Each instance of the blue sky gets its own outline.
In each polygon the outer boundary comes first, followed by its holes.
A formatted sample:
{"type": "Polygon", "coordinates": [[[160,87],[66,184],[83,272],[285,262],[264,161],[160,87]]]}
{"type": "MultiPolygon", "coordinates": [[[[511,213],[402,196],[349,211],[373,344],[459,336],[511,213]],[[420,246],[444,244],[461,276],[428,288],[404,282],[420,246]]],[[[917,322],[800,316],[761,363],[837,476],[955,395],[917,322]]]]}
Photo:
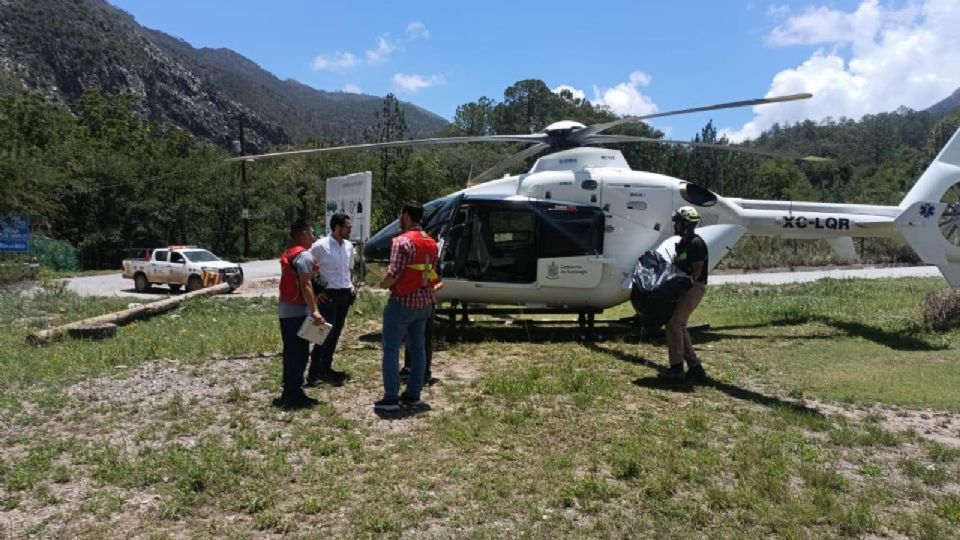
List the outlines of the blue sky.
{"type": "Polygon", "coordinates": [[[640,114],[771,95],[811,91],[816,97],[806,102],[668,118],[653,123],[674,138],[689,139],[711,118],[734,139],[750,138],[776,122],[844,116],[858,118],[864,114],[889,111],[903,105],[922,110],[951,93],[960,83],[960,0],[699,1],[565,2],[490,1],[482,3],[409,1],[376,1],[329,2],[298,0],[263,2],[244,0],[109,0],[145,25],[184,39],[195,47],[226,47],[237,51],[282,79],[292,78],[322,90],[346,90],[381,96],[389,92],[450,119],[458,105],[486,96],[499,101],[506,86],[524,78],[539,78],[552,88],[567,86],[621,114],[640,114]]]}

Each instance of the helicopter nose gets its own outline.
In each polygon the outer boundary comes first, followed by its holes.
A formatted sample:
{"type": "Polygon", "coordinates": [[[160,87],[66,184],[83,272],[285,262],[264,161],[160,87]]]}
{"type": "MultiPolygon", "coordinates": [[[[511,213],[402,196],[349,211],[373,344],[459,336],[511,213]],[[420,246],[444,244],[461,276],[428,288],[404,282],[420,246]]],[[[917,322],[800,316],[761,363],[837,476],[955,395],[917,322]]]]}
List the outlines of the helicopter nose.
{"type": "Polygon", "coordinates": [[[393,239],[400,231],[399,220],[396,220],[383,228],[370,238],[364,246],[363,255],[363,260],[368,263],[385,263],[389,262],[391,248],[393,239]]]}

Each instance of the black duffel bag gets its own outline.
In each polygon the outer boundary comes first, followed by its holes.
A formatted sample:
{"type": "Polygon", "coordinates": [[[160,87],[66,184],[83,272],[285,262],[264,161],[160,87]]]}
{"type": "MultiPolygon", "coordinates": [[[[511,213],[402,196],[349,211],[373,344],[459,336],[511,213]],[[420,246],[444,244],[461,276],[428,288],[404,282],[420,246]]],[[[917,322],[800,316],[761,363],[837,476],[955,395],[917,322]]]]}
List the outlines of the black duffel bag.
{"type": "Polygon", "coordinates": [[[658,253],[652,250],[646,252],[639,258],[632,275],[631,302],[644,327],[659,327],[666,323],[672,315],[677,301],[691,286],[691,280],[688,274],[677,267],[658,253]]]}

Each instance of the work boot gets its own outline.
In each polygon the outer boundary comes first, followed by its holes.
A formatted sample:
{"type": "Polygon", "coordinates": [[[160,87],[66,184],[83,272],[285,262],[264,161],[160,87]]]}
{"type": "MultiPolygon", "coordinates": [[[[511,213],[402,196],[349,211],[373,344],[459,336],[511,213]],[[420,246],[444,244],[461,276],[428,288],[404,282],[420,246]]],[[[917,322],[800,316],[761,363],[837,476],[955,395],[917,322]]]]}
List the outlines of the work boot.
{"type": "Polygon", "coordinates": [[[707,375],[702,365],[699,364],[689,367],[686,373],[686,380],[693,382],[701,382],[707,379],[707,375]]]}
{"type": "Polygon", "coordinates": [[[663,381],[677,383],[682,382],[686,379],[682,365],[671,365],[669,368],[658,373],[658,378],[663,381]]]}
{"type": "Polygon", "coordinates": [[[331,369],[321,372],[318,379],[333,386],[342,386],[349,377],[347,373],[331,369]]]}
{"type": "Polygon", "coordinates": [[[304,392],[290,394],[284,393],[280,397],[273,400],[272,404],[276,407],[289,410],[308,408],[314,407],[319,404],[319,400],[309,397],[304,392]]]}
{"type": "Polygon", "coordinates": [[[343,381],[349,377],[346,372],[339,371],[332,368],[321,372],[319,379],[329,382],[343,381]]]}

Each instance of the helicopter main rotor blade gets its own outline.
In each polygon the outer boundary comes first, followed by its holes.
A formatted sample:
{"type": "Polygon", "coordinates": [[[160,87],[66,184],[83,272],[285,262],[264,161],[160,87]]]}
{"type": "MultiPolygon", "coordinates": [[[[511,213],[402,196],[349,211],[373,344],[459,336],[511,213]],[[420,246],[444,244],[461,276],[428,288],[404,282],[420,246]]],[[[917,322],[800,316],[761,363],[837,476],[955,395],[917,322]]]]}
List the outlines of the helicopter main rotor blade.
{"type": "Polygon", "coordinates": [[[550,147],[548,143],[540,143],[519,151],[476,176],[468,180],[467,187],[499,177],[503,172],[550,147]]]}
{"type": "Polygon", "coordinates": [[[300,155],[348,150],[371,149],[387,148],[469,143],[474,142],[514,142],[541,143],[549,138],[544,134],[530,134],[528,135],[499,135],[460,137],[435,138],[375,143],[369,143],[332,147],[298,150],[236,157],[227,159],[226,161],[254,161],[279,158],[300,155]]]}
{"type": "Polygon", "coordinates": [[[730,102],[706,106],[664,112],[640,116],[627,117],[605,123],[592,125],[578,131],[571,133],[570,137],[575,141],[584,144],[589,144],[588,138],[605,130],[621,125],[640,122],[644,120],[682,114],[743,107],[808,99],[813,96],[809,92],[796,94],[730,102]]]}
{"type": "Polygon", "coordinates": [[[797,160],[811,162],[828,162],[832,159],[815,156],[802,156],[781,152],[772,151],[743,146],[737,146],[690,141],[658,139],[646,137],[618,135],[594,135],[588,140],[592,144],[614,144],[636,142],[658,143],[680,145],[702,148],[707,148],[719,150],[752,154],[768,157],[797,160]]]}

